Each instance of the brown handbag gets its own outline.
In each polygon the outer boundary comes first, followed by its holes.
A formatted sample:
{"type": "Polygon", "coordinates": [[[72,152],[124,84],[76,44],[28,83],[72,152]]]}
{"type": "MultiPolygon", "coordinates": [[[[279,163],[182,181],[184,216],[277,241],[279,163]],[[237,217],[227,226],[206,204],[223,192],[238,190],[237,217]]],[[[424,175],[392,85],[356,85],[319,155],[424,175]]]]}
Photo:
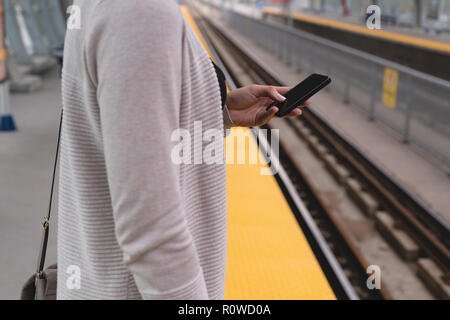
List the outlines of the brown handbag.
{"type": "Polygon", "coordinates": [[[57,265],[55,264],[45,269],[44,268],[47,248],[48,244],[49,228],[50,215],[51,213],[54,188],[59,152],[61,133],[63,115],[63,111],[61,111],[61,115],[59,127],[59,130],[53,174],[47,216],[44,217],[44,222],[42,223],[43,231],[42,239],[38,259],[37,270],[35,274],[30,277],[23,287],[21,293],[21,300],[56,300],[57,286],[57,265]]]}

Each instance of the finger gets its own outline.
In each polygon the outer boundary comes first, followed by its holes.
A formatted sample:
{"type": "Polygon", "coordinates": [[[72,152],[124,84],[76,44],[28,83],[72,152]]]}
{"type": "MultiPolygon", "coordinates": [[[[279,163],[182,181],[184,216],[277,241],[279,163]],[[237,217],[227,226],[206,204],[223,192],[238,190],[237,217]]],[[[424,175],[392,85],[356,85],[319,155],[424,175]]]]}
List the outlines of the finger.
{"type": "Polygon", "coordinates": [[[276,106],[272,107],[267,111],[263,114],[259,122],[262,122],[260,123],[264,124],[271,120],[279,110],[276,106]]]}
{"type": "Polygon", "coordinates": [[[302,115],[302,110],[297,108],[296,108],[287,115],[282,118],[286,118],[297,117],[301,115],[302,115]]]}
{"type": "Polygon", "coordinates": [[[282,95],[284,95],[292,89],[292,87],[286,87],[288,86],[283,87],[275,86],[274,88],[282,95]]]}
{"type": "MultiPolygon", "coordinates": [[[[257,97],[267,97],[275,101],[283,102],[287,99],[276,89],[280,87],[268,86],[258,86],[256,87],[257,91],[256,93],[257,97]]],[[[282,92],[284,92],[283,89],[282,92]]]]}
{"type": "Polygon", "coordinates": [[[296,108],[299,109],[310,106],[311,105],[311,101],[309,100],[307,100],[307,101],[297,106],[296,108]]]}
{"type": "Polygon", "coordinates": [[[272,99],[276,101],[282,102],[286,100],[286,98],[274,87],[270,87],[268,92],[268,96],[272,99]]]}
{"type": "Polygon", "coordinates": [[[271,107],[266,113],[267,114],[269,114],[269,116],[274,115],[279,111],[279,108],[275,106],[271,107]]]}
{"type": "Polygon", "coordinates": [[[311,100],[308,100],[303,103],[302,104],[300,107],[306,107],[310,105],[311,105],[311,100]]]}

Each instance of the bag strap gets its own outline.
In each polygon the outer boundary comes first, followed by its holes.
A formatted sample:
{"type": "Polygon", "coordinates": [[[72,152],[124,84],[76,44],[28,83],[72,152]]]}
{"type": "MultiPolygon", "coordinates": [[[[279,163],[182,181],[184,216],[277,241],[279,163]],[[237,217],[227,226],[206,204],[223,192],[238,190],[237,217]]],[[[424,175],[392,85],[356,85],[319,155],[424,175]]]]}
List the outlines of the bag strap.
{"type": "Polygon", "coordinates": [[[54,166],[53,171],[52,182],[51,186],[47,217],[46,215],[42,224],[43,230],[41,245],[39,254],[38,258],[37,269],[37,276],[42,279],[45,262],[48,243],[49,229],[49,224],[52,206],[53,197],[57,166],[60,146],[61,132],[63,116],[63,110],[61,110],[59,129],[54,166]]]}

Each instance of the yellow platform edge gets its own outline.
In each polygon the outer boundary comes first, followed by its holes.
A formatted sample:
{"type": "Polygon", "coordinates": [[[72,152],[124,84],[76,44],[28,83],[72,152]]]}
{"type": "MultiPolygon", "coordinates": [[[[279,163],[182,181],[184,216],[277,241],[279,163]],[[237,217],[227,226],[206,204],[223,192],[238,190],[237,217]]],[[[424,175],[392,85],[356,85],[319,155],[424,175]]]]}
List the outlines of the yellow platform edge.
{"type": "MultiPolygon", "coordinates": [[[[429,40],[419,38],[382,30],[371,30],[362,26],[332,20],[313,16],[299,13],[292,13],[293,19],[329,27],[351,32],[384,39],[405,44],[446,52],[450,52],[450,44],[429,40]]],[[[274,8],[264,7],[262,12],[269,14],[276,15],[280,15],[282,14],[281,10],[274,8]]]]}

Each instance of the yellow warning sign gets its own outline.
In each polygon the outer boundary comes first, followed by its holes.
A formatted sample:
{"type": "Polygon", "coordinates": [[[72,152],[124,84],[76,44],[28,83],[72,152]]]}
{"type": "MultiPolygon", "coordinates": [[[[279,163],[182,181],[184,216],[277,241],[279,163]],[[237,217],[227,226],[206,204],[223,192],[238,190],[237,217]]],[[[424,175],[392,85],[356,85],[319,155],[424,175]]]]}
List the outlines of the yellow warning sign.
{"type": "Polygon", "coordinates": [[[393,69],[387,68],[385,68],[383,86],[383,104],[388,107],[391,108],[396,108],[397,94],[398,80],[399,76],[397,71],[393,69]]]}

